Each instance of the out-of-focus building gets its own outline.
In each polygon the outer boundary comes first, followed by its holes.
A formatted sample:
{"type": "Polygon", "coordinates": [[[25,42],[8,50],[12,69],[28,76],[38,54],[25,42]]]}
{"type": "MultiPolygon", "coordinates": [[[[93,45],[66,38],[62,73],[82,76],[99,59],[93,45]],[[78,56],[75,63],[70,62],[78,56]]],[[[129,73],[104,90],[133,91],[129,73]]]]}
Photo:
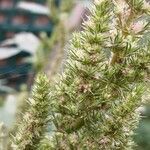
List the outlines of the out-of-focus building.
{"type": "Polygon", "coordinates": [[[12,88],[19,90],[19,88],[22,83],[27,83],[30,87],[31,83],[28,83],[28,82],[32,76],[33,78],[34,72],[34,70],[32,66],[33,62],[34,61],[31,61],[35,55],[36,51],[38,48],[40,44],[40,40],[34,34],[25,32],[20,32],[22,33],[15,34],[15,36],[13,38],[6,40],[1,43],[0,50],[0,80],[4,81],[5,85],[6,85],[12,88]]]}
{"type": "MultiPolygon", "coordinates": [[[[46,0],[35,0],[37,1],[29,0],[24,0],[26,1],[18,0],[0,0],[0,40],[5,40],[3,39],[13,37],[14,34],[22,31],[31,32],[37,35],[40,33],[38,32],[44,31],[50,34],[52,31],[53,24],[49,16],[50,16],[50,11],[46,4],[46,0]]],[[[57,6],[59,3],[59,1],[57,0],[54,0],[56,3],[57,6]]]]}
{"type": "MultiPolygon", "coordinates": [[[[54,24],[53,23],[50,16],[51,13],[47,5],[46,0],[0,0],[0,81],[4,82],[0,82],[9,87],[16,88],[14,89],[19,89],[20,83],[24,83],[31,84],[28,82],[33,75],[34,71],[32,66],[32,62],[27,60],[35,55],[36,51],[38,48],[40,41],[38,38],[41,32],[45,32],[49,37],[53,29],[54,24]]],[[[59,4],[60,0],[54,0],[57,7],[59,4]]]]}

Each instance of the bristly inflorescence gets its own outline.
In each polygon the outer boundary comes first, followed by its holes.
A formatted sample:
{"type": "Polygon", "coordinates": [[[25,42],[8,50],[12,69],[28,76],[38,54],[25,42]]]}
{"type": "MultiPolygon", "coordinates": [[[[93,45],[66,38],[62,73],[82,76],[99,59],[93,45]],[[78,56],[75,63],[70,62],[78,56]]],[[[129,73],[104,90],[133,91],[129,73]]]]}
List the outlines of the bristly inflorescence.
{"type": "Polygon", "coordinates": [[[43,138],[46,131],[49,115],[49,96],[50,92],[49,90],[50,84],[49,86],[49,81],[45,75],[44,74],[40,74],[36,79],[35,85],[34,86],[32,92],[31,98],[28,99],[28,109],[23,116],[22,121],[18,126],[18,130],[16,134],[13,139],[12,149],[17,150],[33,150],[37,149],[40,142],[42,138],[43,138]]]}
{"type": "Polygon", "coordinates": [[[37,78],[36,83],[34,87],[32,96],[29,100],[29,110],[24,114],[23,121],[19,126],[19,130],[15,137],[12,145],[15,150],[32,150],[39,149],[40,140],[41,142],[40,149],[43,144],[45,149],[54,150],[129,150],[133,148],[134,144],[132,136],[140,118],[137,109],[141,104],[143,95],[146,88],[146,82],[149,82],[149,61],[150,63],[149,41],[141,45],[141,41],[144,41],[144,36],[149,30],[149,23],[146,19],[150,12],[149,5],[143,0],[96,0],[91,10],[91,14],[88,20],[83,25],[84,30],[78,33],[75,33],[68,49],[69,53],[64,72],[59,81],[55,85],[54,89],[49,93],[49,83],[45,76],[41,75],[37,78]],[[45,139],[41,141],[46,130],[45,131],[48,119],[49,118],[54,125],[51,139],[45,139]]]}
{"type": "Polygon", "coordinates": [[[140,106],[145,87],[145,82],[149,72],[149,62],[150,58],[149,45],[142,46],[139,44],[145,33],[149,31],[149,22],[146,22],[145,16],[149,15],[149,8],[145,6],[145,2],[142,0],[96,0],[91,10],[91,15],[88,21],[83,24],[84,31],[74,34],[70,43],[68,60],[63,74],[60,81],[56,84],[54,93],[53,94],[53,111],[55,112],[53,115],[53,123],[55,124],[56,130],[54,138],[55,142],[53,145],[54,149],[68,150],[73,149],[113,150],[114,149],[127,150],[131,149],[134,144],[132,140],[133,132],[137,125],[140,116],[136,110],[140,106]]]}

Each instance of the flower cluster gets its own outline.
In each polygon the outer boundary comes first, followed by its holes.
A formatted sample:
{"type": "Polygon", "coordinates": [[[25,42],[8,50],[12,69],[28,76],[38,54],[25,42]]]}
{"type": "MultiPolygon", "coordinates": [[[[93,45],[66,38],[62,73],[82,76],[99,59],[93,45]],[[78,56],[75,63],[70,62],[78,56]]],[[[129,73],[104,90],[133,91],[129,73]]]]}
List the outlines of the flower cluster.
{"type": "Polygon", "coordinates": [[[84,31],[74,34],[68,49],[68,59],[65,66],[64,72],[60,78],[55,84],[50,94],[51,100],[49,104],[49,93],[46,79],[42,77],[38,78],[37,85],[33,93],[33,98],[29,102],[31,107],[24,117],[23,119],[23,123],[15,139],[15,143],[16,149],[23,150],[36,149],[45,130],[44,125],[47,123],[48,111],[50,111],[51,124],[53,124],[52,135],[49,141],[49,147],[47,144],[45,149],[54,150],[114,150],[118,149],[123,150],[131,150],[135,144],[132,140],[133,132],[137,125],[139,120],[139,114],[137,110],[141,104],[146,85],[147,79],[149,76],[149,63],[150,61],[149,42],[142,47],[140,43],[144,36],[149,30],[149,24],[145,19],[149,14],[148,6],[145,7],[145,3],[144,0],[96,0],[91,9],[91,15],[88,21],[84,22],[83,27],[84,31]]]}

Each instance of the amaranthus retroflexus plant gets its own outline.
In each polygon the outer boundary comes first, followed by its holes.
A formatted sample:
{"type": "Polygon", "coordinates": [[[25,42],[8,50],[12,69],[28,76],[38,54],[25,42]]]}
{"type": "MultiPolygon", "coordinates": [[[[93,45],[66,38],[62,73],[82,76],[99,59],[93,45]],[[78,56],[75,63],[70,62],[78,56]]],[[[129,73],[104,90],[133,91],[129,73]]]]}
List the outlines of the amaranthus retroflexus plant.
{"type": "Polygon", "coordinates": [[[28,100],[28,107],[29,107],[27,111],[23,116],[22,120],[18,126],[18,130],[16,134],[13,139],[12,145],[12,149],[15,150],[33,150],[37,149],[38,146],[46,131],[48,121],[49,111],[49,81],[45,75],[41,74],[39,75],[38,75],[33,88],[31,97],[28,100]]]}
{"type": "Polygon", "coordinates": [[[51,109],[53,112],[52,121],[56,127],[54,134],[51,149],[58,150],[109,150],[130,150],[134,145],[132,138],[133,132],[137,125],[139,118],[139,114],[137,109],[141,104],[147,81],[148,83],[150,57],[149,44],[142,46],[141,47],[140,42],[144,34],[149,31],[149,23],[146,19],[150,11],[148,3],[142,0],[96,0],[91,10],[91,15],[88,20],[83,25],[84,31],[74,34],[70,44],[68,58],[63,75],[62,75],[60,80],[56,85],[53,94],[51,109]]]}
{"type": "Polygon", "coordinates": [[[149,80],[149,60],[150,62],[149,42],[141,47],[141,41],[143,41],[144,34],[149,31],[149,23],[146,19],[149,14],[149,5],[142,0],[96,0],[91,10],[91,15],[88,20],[83,25],[84,31],[74,34],[73,38],[70,42],[68,60],[66,64],[64,72],[59,81],[55,84],[54,89],[50,94],[51,102],[49,99],[48,83],[45,77],[40,76],[37,80],[36,88],[33,92],[33,98],[29,100],[30,107],[29,110],[24,117],[23,122],[19,127],[19,131],[14,139],[13,146],[15,150],[34,150],[39,148],[38,146],[43,136],[47,122],[48,113],[50,110],[50,117],[51,121],[54,125],[52,136],[49,141],[46,139],[41,142],[49,143],[47,144],[42,143],[47,149],[52,150],[129,150],[133,148],[134,144],[132,140],[133,131],[135,129],[139,119],[139,114],[137,109],[141,104],[144,91],[149,80]]]}

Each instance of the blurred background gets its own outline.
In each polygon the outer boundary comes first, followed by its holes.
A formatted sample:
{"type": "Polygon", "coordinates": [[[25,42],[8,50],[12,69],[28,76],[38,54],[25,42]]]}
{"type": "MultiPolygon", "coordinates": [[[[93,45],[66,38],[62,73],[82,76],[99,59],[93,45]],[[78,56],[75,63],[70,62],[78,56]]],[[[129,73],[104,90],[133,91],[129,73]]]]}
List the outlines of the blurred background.
{"type": "MultiPolygon", "coordinates": [[[[92,0],[0,0],[0,122],[3,122],[6,128],[11,131],[12,128],[14,128],[14,122],[20,115],[19,111],[23,112],[26,108],[25,101],[30,94],[31,89],[34,82],[34,78],[38,72],[43,71],[47,74],[50,79],[52,79],[54,75],[62,70],[62,65],[61,67],[62,60],[66,55],[64,50],[67,42],[70,38],[73,31],[78,30],[76,31],[82,30],[81,24],[83,20],[86,20],[89,13],[88,9],[91,5],[92,0]]],[[[138,150],[150,150],[150,103],[147,103],[147,105],[143,105],[140,109],[143,117],[137,130],[134,138],[138,145],[138,150]]],[[[145,35],[148,40],[149,34],[145,35]]]]}

